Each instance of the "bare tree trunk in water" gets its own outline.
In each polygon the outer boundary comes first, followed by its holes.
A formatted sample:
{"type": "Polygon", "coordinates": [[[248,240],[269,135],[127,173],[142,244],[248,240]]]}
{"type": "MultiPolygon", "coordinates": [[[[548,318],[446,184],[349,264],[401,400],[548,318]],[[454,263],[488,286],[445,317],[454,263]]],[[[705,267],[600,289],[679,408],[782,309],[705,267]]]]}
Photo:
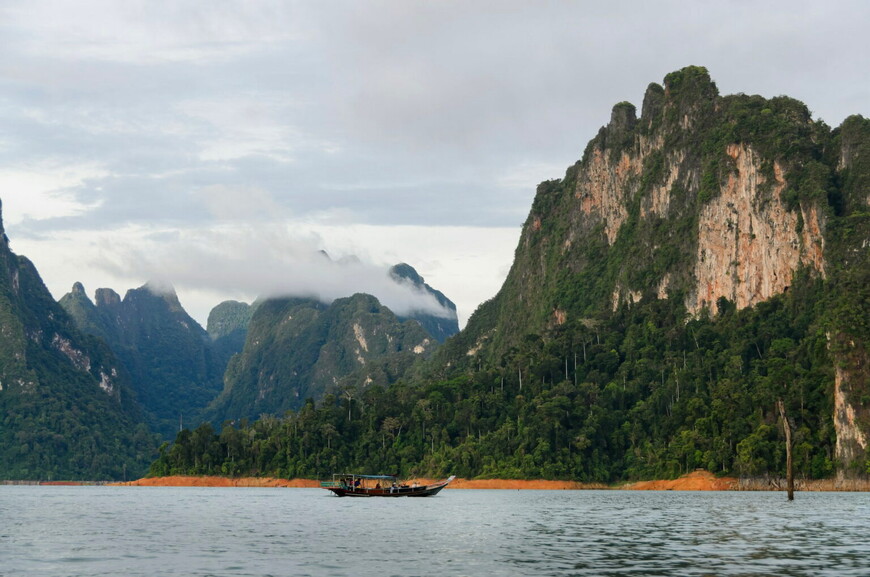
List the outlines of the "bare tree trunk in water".
{"type": "Polygon", "coordinates": [[[786,442],[786,456],[787,460],[786,464],[787,490],[787,499],[790,501],[794,500],[794,489],[793,466],[792,453],[791,430],[782,399],[777,400],[777,407],[781,417],[785,434],[786,442]]]}

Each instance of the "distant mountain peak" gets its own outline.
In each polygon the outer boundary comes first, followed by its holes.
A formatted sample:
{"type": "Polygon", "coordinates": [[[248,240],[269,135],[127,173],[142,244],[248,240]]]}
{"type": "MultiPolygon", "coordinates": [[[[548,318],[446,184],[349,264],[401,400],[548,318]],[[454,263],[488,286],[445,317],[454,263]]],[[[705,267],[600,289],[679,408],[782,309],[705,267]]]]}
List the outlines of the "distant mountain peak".
{"type": "Polygon", "coordinates": [[[186,422],[195,422],[197,411],[207,404],[220,389],[223,373],[229,353],[224,349],[217,352],[212,349],[207,333],[182,307],[172,285],[165,283],[150,281],[141,287],[128,290],[123,299],[111,288],[101,288],[96,291],[96,306],[90,305],[80,283],[75,284],[72,292],[61,299],[61,303],[83,331],[103,338],[119,357],[133,378],[133,385],[151,426],[167,438],[176,431],[179,414],[183,414],[186,422]]]}
{"type": "Polygon", "coordinates": [[[121,301],[121,297],[117,292],[110,288],[98,288],[95,292],[95,304],[99,307],[112,307],[120,305],[121,301]]]}
{"type": "Polygon", "coordinates": [[[406,263],[400,263],[390,268],[389,274],[393,281],[399,284],[411,284],[414,290],[431,296],[443,310],[436,313],[419,310],[411,311],[404,316],[400,316],[401,319],[413,319],[420,323],[426,331],[438,341],[443,342],[449,337],[459,332],[458,317],[455,304],[441,292],[433,288],[425,282],[424,278],[410,265],[406,263]]]}
{"type": "Polygon", "coordinates": [[[406,263],[399,263],[390,268],[390,276],[395,280],[400,280],[405,279],[411,281],[414,285],[422,287],[424,284],[424,278],[410,265],[406,263]]]}

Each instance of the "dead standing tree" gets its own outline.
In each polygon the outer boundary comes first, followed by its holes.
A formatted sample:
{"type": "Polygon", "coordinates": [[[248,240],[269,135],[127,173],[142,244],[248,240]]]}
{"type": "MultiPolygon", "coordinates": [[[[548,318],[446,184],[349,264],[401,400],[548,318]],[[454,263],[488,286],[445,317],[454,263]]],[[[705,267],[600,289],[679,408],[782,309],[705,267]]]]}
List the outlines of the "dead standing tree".
{"type": "Polygon", "coordinates": [[[786,449],[786,471],[787,493],[787,499],[790,501],[794,500],[794,488],[793,465],[792,451],[791,428],[785,409],[784,404],[782,399],[778,399],[776,403],[783,427],[785,435],[786,449]]]}

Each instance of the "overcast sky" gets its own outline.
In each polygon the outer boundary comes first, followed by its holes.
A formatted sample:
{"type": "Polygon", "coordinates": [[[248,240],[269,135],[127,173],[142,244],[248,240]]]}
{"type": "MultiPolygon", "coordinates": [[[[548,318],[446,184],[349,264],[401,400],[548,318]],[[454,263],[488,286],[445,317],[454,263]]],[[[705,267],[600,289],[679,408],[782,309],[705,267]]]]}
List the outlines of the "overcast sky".
{"type": "MultiPolygon", "coordinates": [[[[152,279],[172,282],[187,310],[204,325],[209,310],[223,299],[250,300],[269,291],[319,292],[327,299],[361,290],[378,293],[385,266],[405,261],[458,304],[461,323],[502,285],[538,181],[561,177],[608,118],[613,104],[627,99],[639,107],[647,85],[686,65],[706,65],[721,92],[792,96],[805,102],[816,116],[834,127],[850,114],[870,115],[870,1],[824,1],[608,2],[532,1],[256,1],[250,0],[94,1],[0,0],[0,200],[13,250],[33,260],[56,299],[81,280],[91,298],[95,289],[110,286],[121,294],[152,279]],[[337,260],[354,254],[362,261],[351,268],[328,267],[310,256],[322,249],[337,260]]],[[[394,292],[378,294],[389,306],[414,308],[394,292]]]]}

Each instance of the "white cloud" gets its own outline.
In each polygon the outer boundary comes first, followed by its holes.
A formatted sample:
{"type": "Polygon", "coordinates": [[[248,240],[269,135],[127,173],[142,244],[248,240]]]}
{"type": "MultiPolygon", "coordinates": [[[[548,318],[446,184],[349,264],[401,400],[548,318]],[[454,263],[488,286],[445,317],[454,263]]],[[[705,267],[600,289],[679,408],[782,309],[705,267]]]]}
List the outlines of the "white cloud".
{"type": "Polygon", "coordinates": [[[197,139],[200,159],[204,161],[225,161],[255,155],[261,155],[283,162],[292,162],[294,151],[302,140],[302,135],[289,124],[293,109],[291,101],[282,100],[275,95],[255,94],[243,95],[233,97],[207,100],[201,99],[181,102],[175,108],[190,119],[203,123],[204,131],[197,139]]]}
{"type": "MultiPolygon", "coordinates": [[[[450,234],[442,229],[409,229],[344,227],[344,236],[332,228],[293,223],[282,225],[225,225],[207,230],[168,231],[159,237],[112,233],[110,241],[104,237],[100,258],[90,264],[90,268],[101,269],[115,277],[131,278],[137,275],[169,281],[181,292],[186,290],[224,294],[227,299],[244,297],[249,301],[258,296],[312,296],[327,302],[359,292],[371,293],[398,315],[417,310],[439,315],[447,314],[431,296],[394,282],[388,275],[389,267],[400,262],[407,262],[425,274],[427,266],[436,271],[427,280],[454,301],[464,296],[438,285],[439,280],[449,278],[442,265],[423,250],[431,236],[450,234]],[[333,239],[332,261],[325,258],[318,251],[326,248],[322,234],[333,239]],[[384,251],[386,244],[397,242],[391,251],[384,251]],[[376,250],[380,259],[371,259],[376,250]]],[[[493,234],[491,229],[475,230],[455,229],[452,234],[465,238],[445,239],[438,253],[443,257],[458,249],[466,251],[458,260],[492,261],[491,246],[484,252],[482,240],[493,234]],[[468,252],[468,237],[474,237],[478,253],[468,252]]],[[[494,274],[487,280],[475,276],[486,272],[487,266],[475,268],[473,286],[489,285],[492,297],[501,279],[494,274]]],[[[465,319],[475,304],[466,298],[460,304],[465,319]]],[[[451,272],[455,274],[462,269],[457,266],[451,272]]]]}
{"type": "Polygon", "coordinates": [[[203,204],[211,215],[221,221],[243,221],[248,220],[259,221],[276,219],[283,211],[270,193],[263,189],[252,186],[234,186],[217,184],[202,187],[194,191],[193,196],[203,204]]]}

